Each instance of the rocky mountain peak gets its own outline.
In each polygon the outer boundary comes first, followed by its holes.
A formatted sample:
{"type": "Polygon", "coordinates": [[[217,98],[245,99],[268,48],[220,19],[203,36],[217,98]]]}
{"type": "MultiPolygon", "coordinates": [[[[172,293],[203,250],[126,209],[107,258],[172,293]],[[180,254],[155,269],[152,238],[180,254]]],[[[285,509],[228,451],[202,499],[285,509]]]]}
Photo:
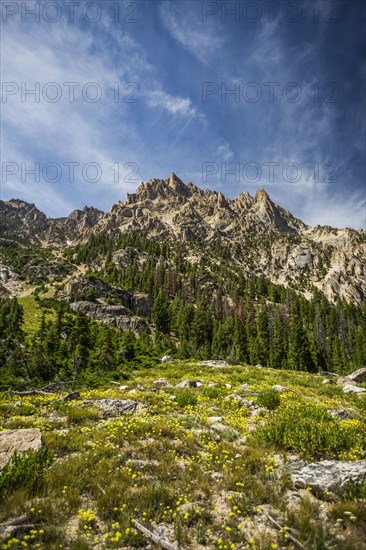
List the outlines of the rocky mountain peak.
{"type": "Polygon", "coordinates": [[[247,210],[252,207],[254,203],[254,199],[253,198],[249,193],[250,192],[243,192],[238,195],[237,199],[235,199],[234,203],[242,209],[247,210]]]}
{"type": "Polygon", "coordinates": [[[10,199],[9,201],[5,201],[5,204],[9,205],[14,208],[26,208],[28,209],[35,208],[35,204],[33,203],[29,203],[23,200],[19,199],[10,199]]]}
{"type": "Polygon", "coordinates": [[[261,188],[256,191],[254,200],[255,200],[256,203],[260,203],[264,204],[270,202],[271,202],[270,198],[267,192],[262,188],[261,188]]]}
{"type": "Polygon", "coordinates": [[[83,210],[77,209],[72,211],[68,217],[68,220],[74,220],[76,221],[85,220],[93,224],[93,221],[97,222],[104,213],[100,210],[94,207],[84,206],[83,210]]]}

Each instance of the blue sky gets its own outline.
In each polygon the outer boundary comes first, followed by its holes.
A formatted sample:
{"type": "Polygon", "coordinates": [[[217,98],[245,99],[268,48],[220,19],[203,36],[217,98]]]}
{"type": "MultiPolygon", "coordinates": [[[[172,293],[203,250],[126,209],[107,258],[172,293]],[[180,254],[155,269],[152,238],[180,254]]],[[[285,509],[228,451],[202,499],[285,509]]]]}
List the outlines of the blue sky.
{"type": "Polygon", "coordinates": [[[16,197],[35,203],[50,216],[60,216],[88,204],[107,210],[140,183],[154,177],[165,178],[174,170],[184,181],[221,191],[229,197],[264,186],[273,199],[310,225],[325,224],[341,227],[365,228],[365,76],[365,3],[361,1],[318,2],[307,0],[293,2],[169,0],[73,2],[74,20],[64,2],[2,1],[2,8],[1,199],[16,197]],[[40,95],[26,93],[35,88],[40,95]]]}

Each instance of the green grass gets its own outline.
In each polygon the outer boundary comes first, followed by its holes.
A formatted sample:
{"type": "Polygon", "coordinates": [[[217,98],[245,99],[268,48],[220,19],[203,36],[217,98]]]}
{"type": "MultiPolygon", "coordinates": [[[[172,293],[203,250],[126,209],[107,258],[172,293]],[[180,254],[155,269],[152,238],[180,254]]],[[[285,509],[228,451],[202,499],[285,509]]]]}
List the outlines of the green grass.
{"type": "Polygon", "coordinates": [[[57,395],[15,396],[8,392],[1,395],[0,428],[19,427],[40,427],[51,463],[39,464],[35,458],[25,456],[18,465],[9,467],[5,476],[6,496],[0,508],[0,522],[24,514],[35,529],[14,534],[19,543],[0,542],[2,548],[24,548],[39,549],[145,548],[150,542],[133,527],[136,519],[152,531],[157,525],[171,542],[178,541],[183,549],[203,548],[265,550],[293,548],[286,537],[287,530],[280,532],[271,528],[262,510],[267,511],[295,533],[297,537],[308,549],[361,550],[365,534],[365,491],[361,486],[350,487],[322,502],[304,491],[296,504],[289,505],[290,483],[287,475],[278,474],[288,452],[311,459],[330,457],[358,459],[365,445],[365,399],[340,393],[339,388],[323,386],[319,376],[303,373],[254,368],[239,364],[225,369],[204,368],[194,362],[182,361],[130,373],[129,389],[141,384],[145,389],[132,394],[108,383],[104,387],[83,389],[78,400],[60,403],[57,395]],[[101,398],[136,399],[146,407],[134,414],[103,419],[95,402],[101,398]],[[259,416],[252,416],[249,409],[234,400],[224,400],[232,392],[265,407],[259,416]],[[352,409],[353,420],[337,421],[326,411],[337,409],[352,409]],[[203,383],[201,388],[175,388],[176,384],[185,379],[198,379],[203,383]],[[161,377],[165,378],[172,386],[157,392],[152,382],[161,377]],[[279,383],[292,391],[278,395],[270,387],[279,383]],[[215,423],[222,424],[223,430],[213,429],[215,423]]]}
{"type": "Polygon", "coordinates": [[[39,324],[44,312],[46,320],[55,320],[55,313],[51,310],[47,309],[47,310],[42,309],[36,300],[34,295],[30,293],[30,295],[19,297],[18,300],[20,304],[24,309],[23,327],[29,336],[31,336],[36,332],[39,327],[39,324]]]}

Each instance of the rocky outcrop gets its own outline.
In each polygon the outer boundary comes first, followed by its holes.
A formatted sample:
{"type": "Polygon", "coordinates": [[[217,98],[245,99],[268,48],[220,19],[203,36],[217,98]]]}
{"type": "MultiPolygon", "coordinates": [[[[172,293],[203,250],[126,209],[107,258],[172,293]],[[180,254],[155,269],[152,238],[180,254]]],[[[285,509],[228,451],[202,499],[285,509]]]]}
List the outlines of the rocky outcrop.
{"type": "Polygon", "coordinates": [[[362,461],[347,461],[326,460],[307,464],[305,461],[296,461],[286,464],[282,469],[282,471],[289,473],[293,484],[295,488],[305,488],[310,487],[315,494],[322,495],[326,492],[331,492],[352,482],[359,482],[366,477],[366,460],[362,461]]]}
{"type": "Polygon", "coordinates": [[[366,368],[360,368],[349,375],[345,377],[346,379],[356,383],[361,383],[366,382],[366,368]]]}
{"type": "Polygon", "coordinates": [[[0,431],[0,470],[2,470],[11,459],[14,454],[31,450],[33,451],[37,451],[43,446],[41,431],[37,428],[30,428],[28,429],[17,429],[0,431]]]}
{"type": "Polygon", "coordinates": [[[343,393],[349,393],[364,394],[366,393],[366,389],[352,384],[347,384],[343,386],[343,393]]]}
{"type": "Polygon", "coordinates": [[[226,361],[222,360],[209,360],[205,361],[201,361],[199,364],[200,366],[213,367],[221,368],[225,368],[230,366],[226,361]]]}
{"type": "Polygon", "coordinates": [[[101,412],[102,416],[106,418],[113,417],[126,414],[130,414],[135,412],[142,406],[139,402],[132,400],[108,399],[102,399],[93,401],[89,400],[85,400],[83,403],[92,404],[98,408],[101,412]]]}
{"type": "Polygon", "coordinates": [[[97,321],[102,321],[113,326],[120,327],[126,330],[131,330],[135,332],[138,332],[146,328],[146,322],[142,318],[129,314],[128,310],[123,306],[110,306],[87,301],[73,302],[70,305],[71,310],[75,312],[80,312],[97,321]]]}
{"type": "MultiPolygon", "coordinates": [[[[79,276],[73,278],[67,282],[64,288],[65,293],[73,298],[77,303],[89,301],[88,296],[91,290],[95,299],[111,300],[113,304],[108,304],[108,307],[115,307],[126,314],[130,313],[134,313],[138,316],[146,317],[150,315],[153,303],[153,298],[149,295],[141,293],[135,293],[113,287],[104,281],[96,277],[79,276]]],[[[78,308],[74,304],[73,308],[78,308]]],[[[84,308],[81,305],[79,309],[84,308]]]]}

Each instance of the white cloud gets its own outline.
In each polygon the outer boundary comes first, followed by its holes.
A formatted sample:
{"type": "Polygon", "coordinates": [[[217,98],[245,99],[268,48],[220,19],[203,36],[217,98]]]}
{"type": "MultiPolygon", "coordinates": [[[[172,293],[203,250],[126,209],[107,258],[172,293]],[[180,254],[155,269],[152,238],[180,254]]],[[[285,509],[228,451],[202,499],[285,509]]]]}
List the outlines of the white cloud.
{"type": "Polygon", "coordinates": [[[225,37],[222,29],[215,27],[212,21],[202,21],[202,3],[182,2],[176,3],[166,0],[160,4],[160,15],[163,24],[173,38],[201,62],[207,64],[225,43],[225,37]]]}
{"type": "MultiPolygon", "coordinates": [[[[156,107],[160,106],[182,133],[192,119],[201,120],[201,115],[189,99],[167,93],[156,75],[155,67],[148,61],[146,53],[140,44],[117,26],[102,20],[103,32],[92,33],[86,28],[61,22],[54,25],[44,24],[27,25],[11,21],[3,27],[2,48],[2,82],[15,82],[20,87],[24,82],[29,90],[38,82],[41,92],[39,103],[29,94],[22,103],[20,91],[2,104],[2,161],[24,162],[31,167],[38,161],[43,165],[48,162],[78,162],[81,166],[75,169],[75,182],[65,182],[62,187],[45,182],[37,184],[31,176],[23,184],[19,174],[3,182],[0,196],[19,196],[32,202],[53,215],[66,214],[72,203],[79,207],[81,202],[109,204],[136,188],[138,182],[152,167],[142,167],[142,159],[146,162],[148,145],[142,138],[142,129],[131,114],[147,107],[153,109],[154,125],[162,115],[156,107]],[[99,164],[103,177],[96,183],[84,182],[80,169],[90,162],[99,164]],[[60,101],[53,103],[43,99],[44,85],[55,81],[62,93],[60,101]],[[102,91],[102,98],[94,104],[85,100],[85,84],[96,82],[102,91]],[[74,103],[69,102],[69,89],[64,82],[76,82],[74,103]],[[127,103],[122,100],[134,90],[138,104],[127,103]],[[120,101],[115,103],[113,90],[108,88],[115,83],[119,87],[120,101]],[[116,181],[111,166],[117,163],[120,167],[120,180],[116,181]],[[128,175],[133,169],[126,163],[134,163],[138,168],[138,174],[130,179],[128,175]],[[132,83],[126,91],[123,86],[132,83]]],[[[91,86],[89,97],[97,89],[91,86]]],[[[55,90],[49,89],[49,97],[55,90]]]]}
{"type": "Polygon", "coordinates": [[[234,158],[234,154],[231,148],[230,143],[225,140],[226,139],[221,139],[218,146],[217,147],[216,157],[221,164],[221,162],[225,162],[232,161],[234,158]]]}
{"type": "Polygon", "coordinates": [[[146,94],[147,100],[148,105],[152,107],[161,107],[173,114],[182,115],[180,116],[192,118],[197,114],[197,110],[189,99],[176,96],[172,96],[165,92],[161,90],[155,90],[146,94]]]}

